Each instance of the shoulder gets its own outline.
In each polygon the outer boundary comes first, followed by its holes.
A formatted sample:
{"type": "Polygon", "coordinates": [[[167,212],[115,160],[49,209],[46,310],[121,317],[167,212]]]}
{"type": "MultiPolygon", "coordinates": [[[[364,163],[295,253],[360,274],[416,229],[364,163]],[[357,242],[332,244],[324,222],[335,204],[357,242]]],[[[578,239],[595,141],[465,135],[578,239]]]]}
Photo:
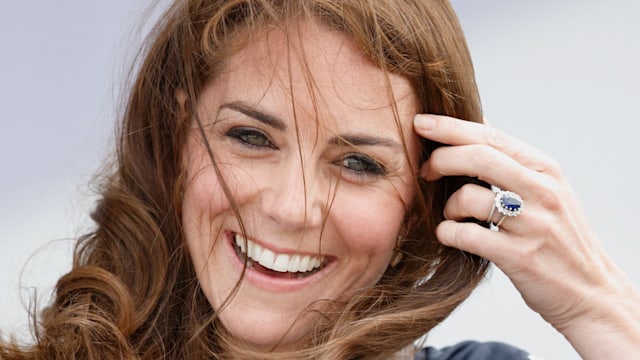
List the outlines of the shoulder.
{"type": "Polygon", "coordinates": [[[520,349],[506,344],[495,342],[486,342],[484,343],[472,341],[466,341],[452,346],[441,349],[437,349],[430,347],[423,349],[415,356],[414,360],[521,360],[526,360],[530,358],[528,353],[520,349]]]}

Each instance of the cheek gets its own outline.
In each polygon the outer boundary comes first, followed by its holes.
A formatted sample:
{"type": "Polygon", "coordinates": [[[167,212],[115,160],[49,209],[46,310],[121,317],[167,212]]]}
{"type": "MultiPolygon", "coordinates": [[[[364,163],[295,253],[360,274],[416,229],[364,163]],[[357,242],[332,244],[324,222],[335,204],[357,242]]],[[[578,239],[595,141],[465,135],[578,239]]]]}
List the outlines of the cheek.
{"type": "Polygon", "coordinates": [[[205,265],[205,260],[211,251],[220,228],[222,216],[230,207],[230,202],[224,191],[223,183],[219,179],[211,161],[203,146],[198,139],[191,139],[185,152],[186,159],[183,164],[186,170],[185,190],[182,205],[182,222],[185,239],[195,265],[201,267],[205,265]]]}
{"type": "Polygon", "coordinates": [[[397,240],[398,233],[403,223],[405,212],[403,204],[399,197],[388,194],[370,194],[366,196],[351,197],[343,198],[340,204],[334,204],[335,218],[339,222],[338,227],[346,240],[346,244],[352,254],[369,254],[371,261],[383,263],[385,267],[392,253],[397,240]]]}
{"type": "Polygon", "coordinates": [[[228,198],[224,192],[222,184],[218,178],[212,164],[201,166],[195,165],[188,170],[188,176],[183,203],[183,212],[184,216],[183,220],[186,224],[194,221],[199,222],[205,220],[210,220],[218,214],[231,206],[228,198]]]}
{"type": "Polygon", "coordinates": [[[247,173],[230,164],[232,162],[226,161],[225,156],[217,156],[217,165],[224,182],[219,178],[210,158],[202,146],[191,145],[192,150],[188,151],[189,163],[185,165],[187,170],[187,180],[185,186],[185,194],[183,202],[183,214],[189,214],[199,221],[205,220],[212,221],[215,217],[231,208],[231,203],[225,191],[226,186],[236,204],[241,203],[256,187],[250,185],[255,183],[249,178],[247,173]]]}
{"type": "MultiPolygon", "coordinates": [[[[193,172],[191,167],[188,171],[188,175],[182,207],[182,217],[183,235],[195,269],[201,284],[209,284],[208,271],[204,271],[208,266],[208,260],[215,244],[216,235],[221,228],[213,220],[229,206],[229,202],[223,191],[211,165],[193,172]]],[[[209,288],[204,286],[205,294],[209,288]]]]}

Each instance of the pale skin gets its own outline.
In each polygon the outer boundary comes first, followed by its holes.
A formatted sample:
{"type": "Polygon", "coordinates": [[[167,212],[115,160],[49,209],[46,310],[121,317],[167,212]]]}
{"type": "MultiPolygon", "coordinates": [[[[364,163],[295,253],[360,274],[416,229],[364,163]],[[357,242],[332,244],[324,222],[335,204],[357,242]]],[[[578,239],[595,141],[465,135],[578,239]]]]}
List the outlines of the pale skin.
{"type": "Polygon", "coordinates": [[[225,303],[242,273],[242,263],[233,248],[234,233],[241,233],[239,223],[222,189],[196,127],[185,149],[184,165],[189,175],[182,212],[186,239],[203,291],[214,309],[226,308],[219,315],[228,331],[259,349],[285,348],[309,328],[314,319],[299,316],[317,300],[338,298],[356,289],[374,285],[388,266],[406,210],[414,194],[411,168],[400,145],[405,139],[410,161],[418,159],[418,136],[450,145],[436,150],[420,171],[428,182],[449,175],[472,176],[521,195],[526,205],[520,217],[507,219],[498,232],[459,220],[471,217],[485,221],[494,195],[490,190],[473,185],[466,185],[448,200],[444,212],[446,220],[437,227],[437,237],[443,244],[483,256],[503,269],[530,307],[565,335],[584,359],[633,359],[640,351],[640,292],[603,251],[569,185],[554,161],[538,150],[485,125],[439,116],[414,114],[417,107],[406,79],[390,75],[403,134],[398,133],[386,92],[376,90],[386,75],[363,59],[347,37],[313,25],[301,34],[312,39],[304,42],[310,71],[315,75],[319,114],[315,111],[302,64],[284,57],[287,44],[274,33],[268,45],[259,39],[256,46],[236,54],[229,68],[204,90],[197,109],[207,131],[207,139],[216,154],[221,173],[227,180],[251,240],[282,254],[313,254],[319,251],[331,261],[307,282],[269,277],[249,271],[237,295],[225,303]],[[359,165],[363,154],[389,167],[389,175],[375,177],[354,177],[352,165],[359,165]],[[354,148],[335,139],[355,134],[378,143],[354,148]],[[328,197],[335,194],[331,208],[326,207],[328,197]],[[260,332],[245,330],[260,327],[260,332]]]}
{"type": "Polygon", "coordinates": [[[432,181],[444,176],[461,175],[474,176],[504,189],[515,191],[521,195],[526,206],[520,216],[506,220],[497,232],[477,225],[458,221],[471,217],[482,220],[488,218],[487,208],[494,196],[490,190],[473,185],[466,185],[450,198],[444,210],[445,220],[437,228],[438,239],[444,244],[476,254],[491,260],[509,277],[531,309],[537,312],[566,337],[584,359],[636,359],[640,351],[640,291],[612,261],[603,250],[568,182],[555,162],[540,151],[489,126],[442,116],[418,115],[414,120],[414,129],[420,136],[453,146],[437,149],[422,167],[421,174],[428,180],[432,181]]]}
{"type": "Polygon", "coordinates": [[[215,154],[220,172],[228,184],[240,216],[234,212],[215,171],[195,123],[184,152],[184,167],[188,175],[183,204],[183,221],[185,237],[202,289],[213,308],[220,311],[220,320],[229,332],[257,350],[287,349],[318,321],[306,311],[321,306],[323,301],[336,300],[359,289],[374,286],[388,267],[402,227],[405,213],[415,195],[414,169],[418,168],[419,144],[411,125],[417,106],[409,81],[398,76],[389,76],[365,60],[346,36],[311,23],[301,25],[303,41],[288,40],[281,32],[273,31],[232,56],[222,74],[204,89],[197,107],[210,146],[215,154]],[[243,274],[243,258],[233,246],[236,234],[242,233],[239,217],[243,221],[247,238],[280,256],[314,256],[321,253],[326,259],[317,273],[297,278],[249,267],[243,274]],[[388,93],[377,86],[387,79],[390,83],[403,132],[399,133],[388,93]],[[313,75],[314,94],[310,92],[305,66],[313,75]],[[227,302],[241,277],[240,290],[227,302]],[[410,154],[411,167],[405,152],[403,140],[410,154]],[[306,55],[306,63],[299,60],[300,53],[306,55]],[[288,46],[294,47],[289,58],[288,46]]]}

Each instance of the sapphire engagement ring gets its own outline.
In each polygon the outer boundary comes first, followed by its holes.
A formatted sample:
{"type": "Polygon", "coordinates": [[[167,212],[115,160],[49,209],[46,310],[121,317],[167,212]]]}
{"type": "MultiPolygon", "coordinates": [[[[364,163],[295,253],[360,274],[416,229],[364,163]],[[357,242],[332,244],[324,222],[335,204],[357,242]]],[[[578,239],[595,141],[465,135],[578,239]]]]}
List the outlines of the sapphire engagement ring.
{"type": "Polygon", "coordinates": [[[496,227],[500,226],[506,217],[516,217],[521,213],[524,203],[521,197],[514,192],[501,190],[496,192],[492,208],[488,217],[487,222],[489,224],[496,227]],[[500,214],[494,222],[494,215],[496,214],[496,210],[500,214]]]}

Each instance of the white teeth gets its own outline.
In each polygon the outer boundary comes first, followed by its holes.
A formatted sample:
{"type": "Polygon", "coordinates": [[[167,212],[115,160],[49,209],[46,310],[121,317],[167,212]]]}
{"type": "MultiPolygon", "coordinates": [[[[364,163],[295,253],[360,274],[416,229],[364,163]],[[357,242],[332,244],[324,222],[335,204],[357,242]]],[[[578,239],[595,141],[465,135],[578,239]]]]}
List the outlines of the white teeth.
{"type": "Polygon", "coordinates": [[[276,257],[274,262],[273,263],[273,270],[280,272],[287,272],[289,267],[290,260],[290,256],[283,254],[281,254],[276,257]]]}
{"type": "Polygon", "coordinates": [[[299,269],[301,269],[301,271],[309,271],[310,269],[310,258],[309,256],[306,256],[302,257],[299,265],[299,269]]]}
{"type": "Polygon", "coordinates": [[[238,237],[236,237],[235,241],[236,245],[240,248],[243,253],[245,253],[247,252],[246,245],[245,241],[241,239],[241,241],[238,241],[238,237]]]}
{"type": "Polygon", "coordinates": [[[266,249],[255,243],[245,239],[241,234],[235,234],[234,240],[236,245],[242,252],[247,254],[250,259],[271,270],[279,272],[307,272],[312,270],[321,266],[323,262],[323,257],[316,256],[302,255],[277,254],[270,250],[266,249]]]}
{"type": "Polygon", "coordinates": [[[262,251],[262,250],[261,246],[257,244],[253,244],[253,246],[249,245],[248,248],[247,253],[250,258],[254,259],[258,259],[262,251]]]}
{"type": "Polygon", "coordinates": [[[288,264],[288,271],[291,272],[296,272],[298,271],[301,259],[302,258],[298,255],[295,255],[291,260],[288,264]]]}
{"type": "Polygon", "coordinates": [[[272,268],[275,260],[275,255],[271,250],[262,248],[262,251],[259,256],[256,256],[257,262],[261,265],[268,268],[272,268]]]}

